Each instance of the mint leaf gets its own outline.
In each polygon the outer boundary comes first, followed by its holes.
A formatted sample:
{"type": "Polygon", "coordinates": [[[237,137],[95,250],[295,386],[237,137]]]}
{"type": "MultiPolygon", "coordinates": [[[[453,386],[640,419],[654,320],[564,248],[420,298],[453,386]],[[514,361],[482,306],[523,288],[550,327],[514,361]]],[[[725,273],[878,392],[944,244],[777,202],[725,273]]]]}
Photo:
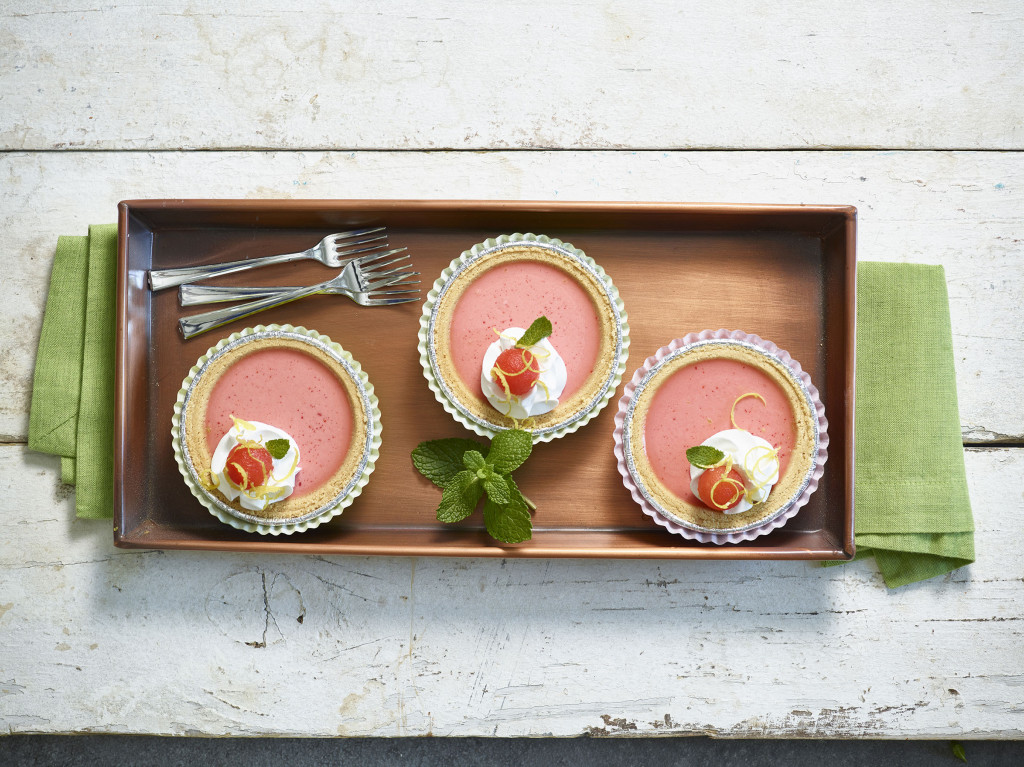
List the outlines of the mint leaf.
{"type": "Polygon", "coordinates": [[[966,763],[968,762],[963,744],[958,741],[951,741],[950,746],[953,756],[966,763]]]}
{"type": "Polygon", "coordinates": [[[498,504],[506,504],[514,499],[505,480],[501,475],[496,475],[491,478],[483,480],[483,486],[489,500],[498,504]]]}
{"type": "Polygon", "coordinates": [[[437,511],[437,520],[448,523],[460,521],[472,514],[483,493],[483,488],[474,472],[466,470],[458,473],[444,486],[442,498],[437,511]]]}
{"type": "Polygon", "coordinates": [[[516,500],[506,504],[498,504],[488,499],[484,506],[484,520],[487,531],[494,539],[507,543],[518,543],[532,539],[532,521],[526,505],[516,500]]]}
{"type": "Polygon", "coordinates": [[[722,451],[710,446],[701,445],[687,449],[686,453],[686,457],[692,466],[702,469],[708,469],[714,467],[726,457],[722,451]]]}
{"type": "Polygon", "coordinates": [[[520,492],[510,473],[524,462],[532,452],[532,434],[523,430],[507,430],[495,436],[485,458],[485,446],[473,440],[454,438],[423,442],[412,451],[412,459],[416,469],[433,482],[442,487],[442,496],[437,511],[437,520],[448,523],[461,521],[472,514],[486,491],[487,495],[484,511],[484,521],[489,534],[503,543],[517,543],[531,539],[532,523],[530,511],[537,507],[520,492]]]}
{"type": "Polygon", "coordinates": [[[459,438],[448,438],[420,443],[412,452],[412,460],[415,468],[432,482],[442,488],[457,474],[464,469],[463,456],[468,451],[481,452],[487,448],[474,440],[459,438]]]}
{"type": "Polygon", "coordinates": [[[524,348],[531,347],[552,334],[553,330],[552,324],[546,316],[541,316],[533,322],[523,335],[517,342],[516,346],[524,348]]]}
{"type": "Polygon", "coordinates": [[[265,447],[274,459],[280,460],[290,451],[290,440],[281,438],[270,440],[266,443],[265,447]]]}
{"type": "MultiPolygon", "coordinates": [[[[504,478],[512,500],[521,503],[529,508],[531,505],[522,494],[512,476],[507,474],[504,478]]],[[[534,505],[532,508],[536,508],[534,505]]]]}
{"type": "Polygon", "coordinates": [[[482,454],[476,450],[468,450],[463,454],[462,463],[466,469],[476,471],[485,467],[486,463],[482,454]]]}
{"type": "Polygon", "coordinates": [[[508,474],[520,466],[530,455],[532,451],[532,435],[528,431],[516,429],[499,432],[491,441],[491,447],[486,460],[499,474],[508,474]]]}

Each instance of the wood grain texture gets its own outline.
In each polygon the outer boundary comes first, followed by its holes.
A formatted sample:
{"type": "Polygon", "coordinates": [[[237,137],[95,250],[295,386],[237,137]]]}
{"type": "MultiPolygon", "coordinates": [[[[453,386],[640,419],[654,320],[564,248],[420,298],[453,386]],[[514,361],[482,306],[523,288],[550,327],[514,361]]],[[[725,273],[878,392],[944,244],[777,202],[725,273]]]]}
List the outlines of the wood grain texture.
{"type": "Polygon", "coordinates": [[[324,4],[318,0],[191,3],[169,0],[98,5],[13,0],[0,9],[0,147],[11,149],[158,149],[243,148],[371,149],[702,148],[1023,148],[1024,70],[1018,65],[1024,18],[1019,1],[866,3],[736,0],[707,4],[651,0],[583,3],[567,0],[480,4],[469,1],[324,4]]]}
{"type": "Polygon", "coordinates": [[[32,366],[56,239],[114,219],[118,199],[152,197],[565,199],[854,204],[859,208],[859,258],[943,264],[949,286],[963,437],[969,443],[1024,445],[1024,207],[1024,70],[1019,66],[1024,15],[1019,1],[873,3],[728,0],[700,8],[667,0],[480,3],[226,2],[218,5],[172,0],[64,7],[50,0],[0,3],[0,287],[0,531],[0,726],[11,732],[110,732],[229,735],[711,735],[729,737],[1018,738],[1024,736],[1021,587],[1024,573],[1014,534],[1024,527],[1024,449],[970,447],[965,455],[977,526],[978,563],[946,577],[889,592],[870,561],[827,570],[799,562],[748,563],[266,556],[113,549],[108,523],[74,520],[71,489],[60,485],[57,459],[26,451],[25,442],[32,366]],[[583,150],[451,152],[443,150],[583,150]]]}
{"type": "Polygon", "coordinates": [[[12,732],[104,732],[229,735],[463,736],[707,734],[732,737],[1017,738],[1024,730],[1022,643],[1024,563],[1005,537],[1024,526],[1024,495],[1004,492],[1005,478],[1024,474],[1024,450],[968,448],[966,457],[977,526],[978,563],[951,575],[889,592],[870,561],[829,569],[798,562],[711,563],[560,560],[470,560],[242,555],[114,550],[105,524],[73,520],[73,502],[57,481],[57,460],[17,446],[1,446],[0,483],[7,507],[0,523],[7,544],[0,549],[0,631],[6,651],[0,657],[0,722],[12,732]]]}
{"type": "Polygon", "coordinates": [[[693,201],[854,204],[858,209],[858,258],[943,264],[949,286],[962,424],[965,441],[1024,441],[1024,384],[1019,373],[1024,367],[1024,250],[1021,237],[1024,221],[1020,197],[1024,182],[1024,156],[1019,153],[875,152],[691,152],[319,153],[88,153],[60,152],[0,154],[0,235],[11,266],[3,278],[8,297],[0,308],[0,383],[7,395],[0,400],[0,440],[25,441],[32,366],[56,239],[59,234],[85,233],[88,223],[115,221],[117,200],[138,197],[450,198],[693,201]]]}

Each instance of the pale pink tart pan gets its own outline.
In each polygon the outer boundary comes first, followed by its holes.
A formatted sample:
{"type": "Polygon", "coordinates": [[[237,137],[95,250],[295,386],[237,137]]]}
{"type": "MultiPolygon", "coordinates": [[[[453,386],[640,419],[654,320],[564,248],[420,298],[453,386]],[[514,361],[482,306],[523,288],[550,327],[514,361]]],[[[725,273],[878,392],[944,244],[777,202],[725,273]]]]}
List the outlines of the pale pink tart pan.
{"type": "Polygon", "coordinates": [[[721,544],[752,540],[786,524],[808,502],[824,472],[828,444],[827,421],[819,393],[799,363],[772,342],[742,331],[707,330],[672,341],[646,360],[626,386],[615,419],[614,448],[623,482],[644,513],[672,533],[701,542],[721,544]]]}

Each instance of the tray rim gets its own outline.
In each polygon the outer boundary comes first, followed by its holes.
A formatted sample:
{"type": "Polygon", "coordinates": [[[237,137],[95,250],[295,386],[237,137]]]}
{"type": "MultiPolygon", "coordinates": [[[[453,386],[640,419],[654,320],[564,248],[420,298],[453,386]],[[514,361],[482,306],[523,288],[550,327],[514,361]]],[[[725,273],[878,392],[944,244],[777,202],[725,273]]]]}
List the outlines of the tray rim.
{"type": "Polygon", "coordinates": [[[851,560],[854,556],[854,445],[856,317],[856,206],[841,204],[790,204],[756,203],[417,199],[235,199],[170,198],[121,200],[118,204],[118,248],[116,309],[113,543],[119,548],[204,550],[357,555],[559,558],[781,560],[851,560]],[[843,279],[850,292],[842,308],[842,324],[849,342],[845,351],[844,405],[834,417],[844,425],[848,450],[842,469],[846,491],[842,495],[842,533],[832,549],[788,548],[761,546],[705,546],[664,549],[571,547],[511,547],[461,544],[448,547],[350,544],[309,544],[263,539],[247,541],[191,540],[155,537],[144,540],[128,538],[124,530],[125,513],[122,468],[125,460],[127,420],[123,405],[127,397],[128,378],[125,374],[128,320],[127,299],[130,283],[127,265],[129,220],[134,211],[191,210],[199,212],[240,211],[257,213],[319,212],[352,213],[369,210],[379,211],[430,212],[486,212],[599,214],[639,212],[684,215],[704,214],[745,217],[776,215],[800,217],[834,216],[839,222],[828,231],[818,232],[822,238],[842,232],[844,250],[843,279]]]}

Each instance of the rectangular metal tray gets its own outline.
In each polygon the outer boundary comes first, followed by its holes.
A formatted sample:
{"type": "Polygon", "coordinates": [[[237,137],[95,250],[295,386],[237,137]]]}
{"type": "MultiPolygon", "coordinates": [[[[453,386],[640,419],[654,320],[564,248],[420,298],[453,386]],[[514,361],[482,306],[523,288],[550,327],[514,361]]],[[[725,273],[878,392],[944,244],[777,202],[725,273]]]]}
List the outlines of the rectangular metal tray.
{"type": "MultiPolygon", "coordinates": [[[[836,206],[353,200],[328,201],[145,200],[120,202],[118,284],[114,542],[120,547],[374,555],[726,559],[847,559],[853,555],[853,430],[855,295],[855,208],[836,206]],[[407,245],[427,289],[449,262],[476,243],[503,233],[530,232],[556,237],[583,250],[607,270],[626,304],[632,345],[623,384],[601,415],[574,435],[535,447],[534,455],[515,477],[536,505],[533,540],[519,545],[502,545],[487,537],[479,512],[460,525],[444,525],[434,519],[440,492],[412,468],[410,452],[421,440],[468,435],[439,405],[425,383],[416,349],[421,304],[366,310],[341,297],[315,297],[271,310],[185,342],[178,334],[177,318],[204,308],[179,308],[175,289],[150,293],[146,271],[303,250],[328,233],[371,225],[387,225],[392,247],[407,245]],[[808,505],[782,528],[748,543],[721,546],[696,543],[668,533],[643,515],[621,483],[612,449],[613,421],[622,387],[649,354],[687,332],[721,327],[744,330],[774,341],[802,364],[820,391],[829,421],[829,457],[821,483],[808,505]],[[246,326],[276,322],[301,325],[331,336],[359,360],[376,388],[382,413],[383,445],[377,468],[362,496],[342,516],[319,528],[293,536],[267,537],[237,531],[218,521],[192,497],[178,471],[171,449],[171,415],[176,395],[191,366],[218,339],[246,326]]],[[[311,284],[330,278],[332,271],[315,262],[298,262],[220,278],[219,284],[311,284]]]]}

